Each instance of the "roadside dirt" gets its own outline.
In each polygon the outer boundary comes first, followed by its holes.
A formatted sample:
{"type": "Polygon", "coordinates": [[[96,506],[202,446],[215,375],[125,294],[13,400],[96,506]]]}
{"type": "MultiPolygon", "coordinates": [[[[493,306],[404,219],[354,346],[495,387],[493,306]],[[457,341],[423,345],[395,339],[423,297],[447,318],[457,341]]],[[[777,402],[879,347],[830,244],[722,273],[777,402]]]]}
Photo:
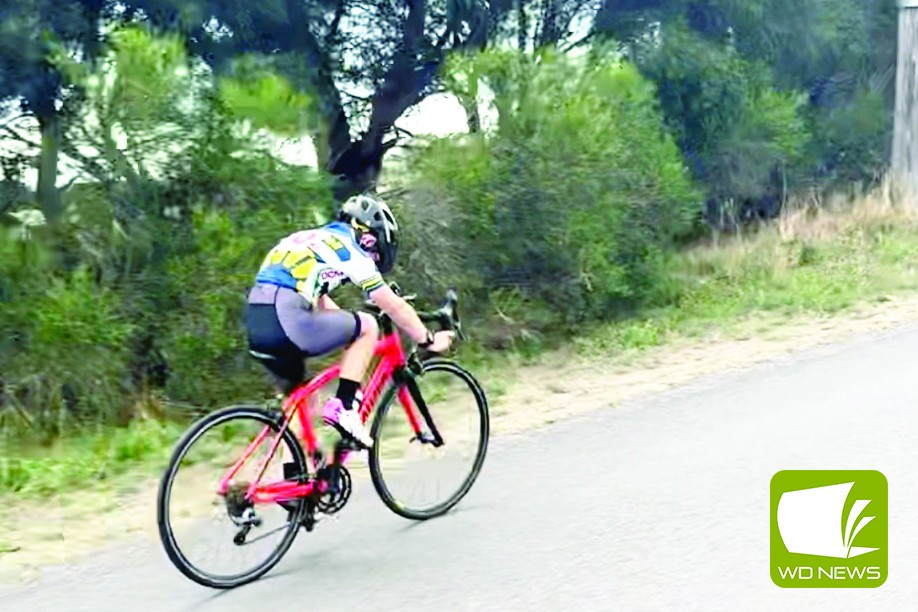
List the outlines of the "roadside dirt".
{"type": "MultiPolygon", "coordinates": [[[[703,339],[680,340],[638,353],[586,358],[565,351],[546,356],[538,365],[521,367],[503,375],[514,381],[492,405],[492,424],[495,435],[517,434],[579,414],[612,408],[623,402],[687,383],[704,375],[744,368],[804,349],[836,343],[850,337],[918,321],[918,296],[886,298],[836,316],[788,318],[776,315],[756,315],[740,323],[729,334],[713,332],[703,339]]],[[[145,475],[129,487],[96,489],[37,502],[5,499],[6,529],[0,540],[0,582],[38,579],[41,566],[63,563],[113,543],[140,536],[156,539],[155,504],[157,482],[145,475]]]]}
{"type": "Polygon", "coordinates": [[[494,408],[494,431],[499,434],[520,432],[575,415],[612,407],[622,402],[685,384],[704,375],[745,368],[788,354],[822,345],[834,344],[856,335],[879,331],[918,321],[918,295],[884,299],[835,316],[802,316],[788,320],[785,316],[759,314],[743,321],[728,334],[712,333],[703,339],[679,340],[632,355],[623,354],[601,359],[559,353],[549,356],[538,365],[519,369],[516,375],[517,382],[494,408]]]}

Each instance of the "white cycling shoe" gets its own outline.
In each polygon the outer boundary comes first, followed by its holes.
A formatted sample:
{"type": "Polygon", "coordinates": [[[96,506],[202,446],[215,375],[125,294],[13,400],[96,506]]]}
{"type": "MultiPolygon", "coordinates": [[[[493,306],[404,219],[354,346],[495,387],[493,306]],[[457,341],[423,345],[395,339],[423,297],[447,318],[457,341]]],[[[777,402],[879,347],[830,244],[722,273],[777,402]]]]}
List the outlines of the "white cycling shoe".
{"type": "Polygon", "coordinates": [[[366,431],[360,415],[359,409],[346,410],[341,400],[337,398],[332,398],[324,406],[322,412],[323,419],[326,424],[335,428],[343,437],[356,442],[366,449],[371,448],[374,442],[366,431]]]}

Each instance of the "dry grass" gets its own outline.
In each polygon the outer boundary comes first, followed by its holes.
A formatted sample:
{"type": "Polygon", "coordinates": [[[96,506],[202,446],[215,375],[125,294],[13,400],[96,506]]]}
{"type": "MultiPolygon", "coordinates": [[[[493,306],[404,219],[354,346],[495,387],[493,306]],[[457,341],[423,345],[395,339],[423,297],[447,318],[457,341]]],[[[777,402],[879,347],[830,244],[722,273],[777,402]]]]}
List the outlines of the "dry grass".
{"type": "Polygon", "coordinates": [[[579,347],[603,353],[640,349],[672,341],[674,337],[727,329],[756,312],[785,316],[809,313],[825,314],[851,308],[856,304],[918,289],[918,210],[914,199],[901,197],[888,181],[869,193],[840,195],[822,198],[812,195],[790,201],[779,219],[725,239],[717,236],[678,255],[670,263],[672,292],[670,301],[639,316],[604,325],[576,342],[579,347]]]}
{"type": "Polygon", "coordinates": [[[890,180],[885,180],[878,187],[867,193],[837,194],[822,198],[815,194],[791,199],[775,225],[775,229],[782,240],[826,241],[849,232],[853,229],[868,229],[899,227],[918,228],[918,206],[914,199],[904,197],[890,180]]]}
{"type": "Polygon", "coordinates": [[[716,233],[710,242],[700,245],[684,254],[685,259],[702,267],[706,263],[728,274],[748,265],[750,259],[755,259],[759,264],[781,269],[792,268],[800,264],[800,260],[787,256],[795,254],[789,246],[815,247],[840,242],[853,235],[910,231],[918,229],[918,202],[901,194],[890,180],[884,180],[878,187],[866,193],[856,191],[823,195],[814,192],[792,198],[786,204],[779,218],[750,229],[743,230],[725,239],[716,233]]]}

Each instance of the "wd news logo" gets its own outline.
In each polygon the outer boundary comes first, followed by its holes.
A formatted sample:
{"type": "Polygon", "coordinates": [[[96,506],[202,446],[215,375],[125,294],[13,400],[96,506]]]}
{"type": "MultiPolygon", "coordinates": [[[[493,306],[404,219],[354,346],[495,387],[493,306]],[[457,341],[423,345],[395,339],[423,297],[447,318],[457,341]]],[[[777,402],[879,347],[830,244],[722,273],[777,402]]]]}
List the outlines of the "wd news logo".
{"type": "Polygon", "coordinates": [[[779,587],[840,588],[880,586],[887,578],[887,523],[888,485],[885,477],[878,471],[780,471],[771,480],[771,579],[779,587]]]}

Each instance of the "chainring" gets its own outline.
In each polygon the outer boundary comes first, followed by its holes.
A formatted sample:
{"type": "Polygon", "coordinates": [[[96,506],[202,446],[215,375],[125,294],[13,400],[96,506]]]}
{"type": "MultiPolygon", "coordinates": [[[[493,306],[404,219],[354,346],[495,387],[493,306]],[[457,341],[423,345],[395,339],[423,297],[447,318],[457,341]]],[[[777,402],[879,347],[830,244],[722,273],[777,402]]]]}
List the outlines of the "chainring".
{"type": "Polygon", "coordinates": [[[316,503],[318,509],[325,514],[333,514],[341,510],[347,502],[351,494],[352,488],[352,481],[350,473],[344,466],[338,465],[338,466],[322,468],[325,473],[320,476],[328,480],[337,477],[337,482],[333,483],[329,482],[329,490],[318,499],[316,503]]]}

